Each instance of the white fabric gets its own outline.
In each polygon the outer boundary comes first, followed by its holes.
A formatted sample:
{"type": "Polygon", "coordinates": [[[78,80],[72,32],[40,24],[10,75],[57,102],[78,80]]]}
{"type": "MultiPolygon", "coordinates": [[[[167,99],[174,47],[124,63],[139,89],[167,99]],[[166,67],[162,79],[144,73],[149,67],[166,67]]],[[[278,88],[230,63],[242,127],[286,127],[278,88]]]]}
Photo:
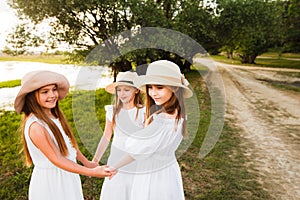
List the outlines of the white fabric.
{"type": "Polygon", "coordinates": [[[133,182],[130,200],[184,200],[184,194],[181,174],[179,166],[175,156],[175,152],[179,145],[182,139],[182,125],[183,119],[179,120],[177,126],[175,119],[168,119],[162,114],[158,115],[153,115],[153,122],[146,128],[135,133],[133,137],[128,138],[126,145],[126,149],[130,155],[136,159],[132,164],[136,163],[136,171],[133,182]]]}
{"type": "MultiPolygon", "coordinates": [[[[138,109],[138,116],[137,113],[137,108],[135,107],[129,110],[121,109],[116,118],[116,125],[114,129],[113,139],[111,146],[110,153],[107,164],[110,166],[112,166],[120,160],[127,152],[124,152],[126,140],[135,132],[139,131],[143,128],[145,112],[145,108],[138,109]]],[[[135,164],[130,164],[121,168],[120,168],[118,173],[110,180],[106,177],[102,186],[100,198],[102,200],[130,200],[131,188],[132,187],[135,169],[135,164]]],[[[106,118],[112,122],[113,106],[109,105],[105,106],[106,114],[106,118]]]]}
{"type": "MultiPolygon", "coordinates": [[[[37,122],[45,127],[53,141],[57,145],[56,141],[53,134],[47,125],[33,115],[30,115],[26,121],[25,130],[25,138],[29,152],[31,156],[34,166],[30,182],[29,191],[29,200],[64,200],[68,199],[77,200],[83,200],[83,196],[80,177],[78,174],[72,173],[64,170],[57,167],[49,161],[45,155],[33,144],[29,136],[29,128],[33,122],[37,122]]],[[[68,149],[69,155],[66,157],[74,162],[76,162],[76,151],[74,147],[73,147],[69,138],[65,133],[58,119],[53,119],[54,123],[58,126],[63,136],[68,149]]]]}

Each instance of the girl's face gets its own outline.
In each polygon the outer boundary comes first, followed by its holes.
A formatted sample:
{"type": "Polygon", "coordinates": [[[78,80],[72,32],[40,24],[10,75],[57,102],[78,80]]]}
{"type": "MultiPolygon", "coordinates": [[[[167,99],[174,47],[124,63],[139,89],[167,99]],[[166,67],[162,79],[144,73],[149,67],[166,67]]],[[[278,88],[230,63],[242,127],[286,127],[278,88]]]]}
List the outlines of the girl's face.
{"type": "Polygon", "coordinates": [[[149,85],[148,88],[148,93],[150,96],[154,101],[156,105],[162,105],[168,101],[171,97],[173,92],[172,91],[170,88],[171,87],[160,85],[149,85]]]}
{"type": "Polygon", "coordinates": [[[52,85],[45,86],[39,89],[36,94],[37,94],[37,97],[39,105],[43,108],[49,110],[55,107],[58,100],[58,93],[57,86],[54,84],[52,85]]]}
{"type": "Polygon", "coordinates": [[[138,91],[139,90],[131,86],[119,85],[121,86],[117,86],[116,91],[118,97],[121,101],[121,102],[125,104],[126,103],[128,103],[133,102],[135,95],[138,91]]]}

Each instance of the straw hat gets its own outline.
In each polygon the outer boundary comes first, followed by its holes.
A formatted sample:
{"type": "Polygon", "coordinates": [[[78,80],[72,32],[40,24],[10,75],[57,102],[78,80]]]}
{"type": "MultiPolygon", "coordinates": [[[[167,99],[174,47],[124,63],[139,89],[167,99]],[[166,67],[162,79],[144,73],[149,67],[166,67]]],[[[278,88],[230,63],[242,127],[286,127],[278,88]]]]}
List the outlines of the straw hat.
{"type": "Polygon", "coordinates": [[[21,84],[21,88],[18,94],[15,99],[14,106],[15,109],[17,113],[21,113],[23,109],[25,98],[27,94],[40,88],[47,85],[56,84],[59,96],[58,99],[60,100],[64,98],[67,94],[70,86],[68,81],[65,76],[62,75],[54,72],[48,71],[44,71],[38,70],[40,71],[33,71],[26,74],[22,79],[21,84]]]}
{"type": "Polygon", "coordinates": [[[136,87],[133,82],[138,76],[136,72],[127,71],[125,72],[119,72],[116,79],[116,82],[110,84],[106,86],[105,90],[110,93],[113,94],[115,93],[115,87],[122,85],[136,87]]]}
{"type": "Polygon", "coordinates": [[[141,90],[146,91],[146,85],[150,84],[157,85],[164,85],[171,86],[180,87],[184,89],[183,93],[183,97],[186,98],[192,97],[193,93],[189,87],[188,88],[189,83],[188,82],[181,73],[178,65],[170,61],[166,60],[160,60],[150,63],[146,71],[146,75],[140,76],[135,81],[135,85],[141,89],[141,90]]]}

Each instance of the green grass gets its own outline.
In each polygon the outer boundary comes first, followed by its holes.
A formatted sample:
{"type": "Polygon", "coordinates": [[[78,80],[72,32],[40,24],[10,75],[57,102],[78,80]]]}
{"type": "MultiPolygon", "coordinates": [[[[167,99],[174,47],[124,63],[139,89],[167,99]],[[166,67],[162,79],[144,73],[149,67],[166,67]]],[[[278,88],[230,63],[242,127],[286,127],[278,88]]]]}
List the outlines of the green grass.
{"type": "Polygon", "coordinates": [[[14,61],[31,62],[41,62],[51,64],[68,64],[67,59],[66,61],[66,56],[62,55],[27,55],[13,56],[4,55],[0,56],[0,61],[14,61]]]}
{"type": "Polygon", "coordinates": [[[283,68],[300,69],[300,60],[289,60],[289,58],[300,58],[300,54],[289,54],[285,55],[285,54],[280,57],[277,55],[273,53],[268,53],[270,54],[263,54],[263,55],[256,58],[255,63],[257,64],[241,64],[240,59],[237,57],[232,58],[234,59],[229,59],[222,55],[216,55],[210,56],[216,61],[230,64],[248,66],[255,66],[266,67],[279,68],[283,68]]]}
{"type": "Polygon", "coordinates": [[[266,57],[279,58],[295,58],[300,59],[300,54],[292,53],[285,53],[279,54],[275,52],[266,52],[268,53],[264,53],[260,56],[266,57]]]}
{"type": "Polygon", "coordinates": [[[21,85],[21,80],[12,80],[8,81],[0,82],[0,88],[7,88],[19,86],[21,85]]]}
{"type": "MultiPolygon", "coordinates": [[[[236,129],[227,121],[219,140],[213,150],[203,159],[199,159],[199,151],[204,138],[209,126],[211,117],[211,101],[209,97],[209,93],[203,80],[197,71],[192,71],[186,74],[197,96],[200,110],[200,119],[199,123],[189,123],[189,127],[197,131],[193,141],[187,150],[180,156],[179,161],[182,173],[186,200],[214,199],[270,199],[270,196],[264,191],[256,180],[256,175],[249,172],[245,165],[246,160],[243,154],[245,149],[240,144],[239,130],[236,129]]],[[[28,187],[32,168],[26,168],[23,164],[23,156],[19,153],[21,148],[19,127],[21,116],[13,112],[3,110],[0,114],[0,167],[1,172],[0,185],[3,186],[0,190],[0,199],[27,199],[28,187]]],[[[60,103],[61,107],[75,134],[81,151],[91,160],[96,145],[100,137],[100,133],[95,124],[98,124],[103,130],[105,119],[104,105],[111,104],[112,97],[101,88],[95,92],[91,91],[77,91],[70,94],[60,103]],[[96,119],[91,116],[96,113],[96,119]]],[[[84,195],[86,199],[96,199],[98,200],[103,179],[85,177],[81,176],[84,195]]],[[[193,117],[193,109],[189,114],[189,118],[193,117]]]]}

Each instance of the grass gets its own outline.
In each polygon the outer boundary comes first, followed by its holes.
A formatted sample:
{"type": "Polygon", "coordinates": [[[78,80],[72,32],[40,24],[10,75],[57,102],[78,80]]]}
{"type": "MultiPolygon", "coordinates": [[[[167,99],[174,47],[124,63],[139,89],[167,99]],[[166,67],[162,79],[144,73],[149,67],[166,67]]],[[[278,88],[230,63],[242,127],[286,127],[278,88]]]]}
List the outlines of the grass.
{"type": "Polygon", "coordinates": [[[62,55],[21,55],[17,56],[1,55],[0,57],[0,61],[14,61],[31,62],[41,62],[51,64],[68,64],[67,59],[66,61],[66,56],[62,55]]]}
{"type": "MultiPolygon", "coordinates": [[[[192,129],[196,130],[196,135],[189,147],[178,159],[182,172],[184,188],[187,200],[202,199],[270,199],[269,195],[262,189],[259,183],[255,179],[256,175],[249,171],[245,166],[246,161],[243,155],[243,147],[240,146],[239,130],[237,130],[227,121],[219,140],[212,151],[203,159],[199,159],[199,151],[210,122],[211,111],[209,95],[202,78],[197,71],[192,71],[186,74],[197,96],[200,110],[200,118],[199,123],[192,123],[188,124],[192,129]]],[[[22,154],[19,153],[21,148],[19,127],[21,118],[16,112],[2,111],[0,115],[1,124],[0,125],[0,156],[1,173],[0,184],[6,187],[1,187],[0,194],[0,199],[27,199],[28,187],[32,168],[26,168],[23,164],[22,154]]],[[[95,124],[99,125],[103,130],[105,118],[104,104],[111,104],[112,97],[101,88],[95,92],[81,91],[76,91],[66,97],[60,104],[76,136],[81,151],[91,160],[92,155],[100,137],[100,133],[95,124]],[[91,115],[96,112],[96,118],[91,115]]],[[[85,199],[99,199],[100,191],[103,179],[85,177],[81,176],[83,190],[85,199]]],[[[193,115],[193,110],[188,114],[193,115]]]]}
{"type": "Polygon", "coordinates": [[[232,58],[234,59],[229,59],[222,55],[213,55],[211,56],[214,60],[225,63],[237,65],[252,66],[268,67],[277,68],[283,68],[300,69],[300,60],[294,60],[294,58],[300,59],[300,54],[283,54],[283,55],[279,57],[278,54],[272,53],[266,53],[261,56],[257,57],[255,61],[256,64],[241,64],[240,59],[237,57],[232,58]],[[288,59],[293,57],[293,60],[288,59]]]}
{"type": "Polygon", "coordinates": [[[294,53],[287,53],[279,54],[275,52],[268,52],[263,54],[260,56],[265,57],[280,58],[284,58],[282,59],[289,58],[293,58],[300,59],[300,54],[294,53]]]}
{"type": "Polygon", "coordinates": [[[0,88],[7,88],[19,86],[21,85],[21,80],[12,80],[8,81],[0,82],[0,88]]]}

